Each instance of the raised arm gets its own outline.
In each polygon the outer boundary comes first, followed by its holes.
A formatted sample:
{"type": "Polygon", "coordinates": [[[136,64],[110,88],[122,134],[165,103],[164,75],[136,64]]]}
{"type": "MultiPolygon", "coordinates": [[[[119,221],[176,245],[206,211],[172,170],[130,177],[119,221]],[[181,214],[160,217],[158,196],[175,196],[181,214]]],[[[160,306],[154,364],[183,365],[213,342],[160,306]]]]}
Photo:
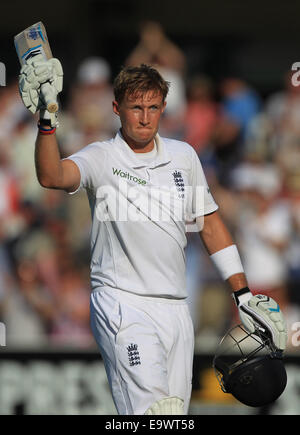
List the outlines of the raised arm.
{"type": "MultiPolygon", "coordinates": [[[[55,133],[50,134],[46,134],[39,132],[37,137],[35,149],[35,164],[37,177],[39,182],[43,187],[66,190],[68,193],[76,190],[80,183],[80,173],[76,164],[71,160],[61,160],[59,149],[55,133]]],[[[42,127],[46,129],[47,125],[42,127]]]]}
{"type": "Polygon", "coordinates": [[[75,163],[69,160],[61,160],[55,132],[58,125],[57,118],[55,113],[51,113],[47,110],[46,97],[45,92],[51,95],[53,101],[57,101],[57,96],[63,87],[63,70],[61,64],[58,59],[52,58],[47,60],[41,55],[37,55],[28,59],[21,69],[19,80],[19,88],[21,97],[26,108],[33,114],[39,111],[40,119],[38,136],[36,141],[35,158],[36,171],[39,182],[43,187],[61,189],[68,191],[72,191],[76,190],[80,183],[80,173],[75,163]]]}

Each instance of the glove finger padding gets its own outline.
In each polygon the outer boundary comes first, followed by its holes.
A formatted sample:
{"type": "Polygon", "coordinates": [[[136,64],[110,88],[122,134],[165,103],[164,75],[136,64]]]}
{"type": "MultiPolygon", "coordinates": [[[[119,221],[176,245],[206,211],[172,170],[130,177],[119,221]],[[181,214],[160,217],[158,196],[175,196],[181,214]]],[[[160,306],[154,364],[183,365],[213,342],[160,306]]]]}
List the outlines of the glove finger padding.
{"type": "Polygon", "coordinates": [[[269,297],[264,295],[257,295],[251,297],[249,300],[238,307],[241,320],[248,331],[252,333],[258,330],[267,334],[271,339],[275,347],[280,350],[284,350],[286,348],[287,338],[287,331],[285,319],[276,301],[269,297]]]}
{"type": "Polygon", "coordinates": [[[54,73],[55,83],[55,87],[57,91],[57,93],[60,93],[62,91],[63,87],[63,71],[62,66],[59,60],[55,58],[53,58],[48,61],[51,62],[54,73]]]}
{"type": "Polygon", "coordinates": [[[39,55],[28,60],[25,65],[21,68],[21,72],[19,78],[19,91],[24,104],[32,113],[36,113],[38,110],[45,109],[45,96],[41,95],[43,91],[43,84],[47,83],[50,86],[44,87],[44,89],[47,89],[47,94],[52,94],[54,101],[56,101],[58,93],[62,91],[63,85],[63,70],[60,61],[54,58],[48,60],[44,60],[43,56],[39,55]]]}
{"type": "Polygon", "coordinates": [[[256,329],[255,324],[254,326],[253,320],[250,316],[245,313],[239,308],[239,313],[240,319],[242,323],[246,329],[249,333],[254,333],[256,329]]]}

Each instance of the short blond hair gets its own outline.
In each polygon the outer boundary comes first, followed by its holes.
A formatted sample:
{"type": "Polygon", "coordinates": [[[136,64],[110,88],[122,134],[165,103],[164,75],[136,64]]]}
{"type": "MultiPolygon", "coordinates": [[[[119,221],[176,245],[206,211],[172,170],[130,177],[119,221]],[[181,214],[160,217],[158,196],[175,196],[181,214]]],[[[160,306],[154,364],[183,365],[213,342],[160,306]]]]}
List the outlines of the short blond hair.
{"type": "Polygon", "coordinates": [[[145,92],[152,91],[155,93],[161,94],[164,102],[168,94],[170,83],[164,80],[160,73],[150,65],[142,64],[139,66],[131,66],[123,68],[115,79],[114,82],[114,92],[115,100],[120,104],[126,95],[135,96],[145,92]]]}

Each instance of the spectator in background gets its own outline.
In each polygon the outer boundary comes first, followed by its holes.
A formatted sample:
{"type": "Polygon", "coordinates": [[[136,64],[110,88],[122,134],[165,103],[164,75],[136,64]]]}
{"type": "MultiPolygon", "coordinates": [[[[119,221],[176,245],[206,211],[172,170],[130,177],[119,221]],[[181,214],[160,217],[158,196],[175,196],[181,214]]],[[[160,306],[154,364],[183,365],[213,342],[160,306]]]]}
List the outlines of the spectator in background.
{"type": "Polygon", "coordinates": [[[282,91],[272,94],[266,102],[265,108],[265,112],[270,125],[271,132],[270,143],[270,147],[272,151],[272,157],[282,172],[283,176],[284,188],[287,194],[291,190],[293,193],[296,189],[300,190],[300,149],[299,145],[300,141],[300,86],[294,86],[291,79],[290,71],[285,77],[285,87],[282,91]]]}
{"type": "Polygon", "coordinates": [[[48,323],[51,319],[52,299],[51,289],[47,286],[47,282],[42,279],[40,266],[45,267],[53,253],[53,242],[50,237],[43,229],[42,222],[43,224],[42,216],[32,204],[28,203],[21,203],[19,214],[20,222],[14,234],[6,234],[5,245],[10,256],[10,268],[13,279],[13,285],[10,292],[6,306],[5,318],[5,323],[7,327],[7,340],[10,345],[42,345],[47,343],[48,323]]]}
{"type": "MultiPolygon", "coordinates": [[[[273,298],[272,293],[278,291],[281,301],[285,294],[283,288],[287,278],[287,266],[284,260],[284,253],[289,242],[291,225],[289,210],[285,202],[279,199],[281,185],[277,168],[272,165],[262,162],[258,164],[241,164],[233,173],[233,184],[239,193],[242,206],[238,230],[240,237],[240,242],[245,268],[248,274],[249,284],[253,290],[268,291],[273,298]]],[[[283,310],[286,305],[286,301],[281,303],[283,310]]],[[[275,294],[275,299],[280,303],[275,294]]]]}
{"type": "Polygon", "coordinates": [[[300,129],[299,125],[300,117],[300,86],[293,85],[292,78],[292,73],[288,72],[284,78],[284,89],[271,94],[266,101],[264,110],[273,127],[274,140],[275,142],[274,151],[278,150],[282,143],[284,144],[292,138],[298,137],[300,129]]]}
{"type": "Polygon", "coordinates": [[[221,83],[220,87],[221,101],[219,121],[216,128],[214,137],[215,153],[220,163],[219,168],[219,173],[220,179],[224,184],[228,184],[228,177],[231,170],[240,160],[243,156],[244,150],[244,145],[249,125],[259,112],[261,104],[259,96],[244,80],[232,76],[224,79],[221,83]]]}
{"type": "Polygon", "coordinates": [[[162,67],[157,68],[164,79],[170,83],[169,92],[167,99],[167,105],[161,119],[160,128],[160,134],[163,136],[171,136],[178,140],[182,140],[184,135],[184,119],[186,107],[186,86],[184,78],[176,71],[162,67]]]}
{"type": "Polygon", "coordinates": [[[181,49],[176,46],[166,35],[162,27],[158,22],[152,21],[141,22],[139,35],[140,39],[137,45],[127,58],[126,65],[139,65],[143,63],[154,66],[158,68],[162,67],[177,72],[180,76],[184,75],[186,67],[186,59],[184,54],[181,49]]]}
{"type": "Polygon", "coordinates": [[[1,149],[4,150],[7,144],[8,151],[9,149],[10,138],[14,135],[16,125],[26,116],[26,108],[24,112],[24,104],[22,108],[22,103],[19,96],[18,87],[18,81],[16,80],[4,87],[0,87],[0,135],[1,149]]]}
{"type": "Polygon", "coordinates": [[[61,205],[59,196],[60,192],[53,191],[54,195],[46,196],[47,202],[39,211],[35,204],[25,203],[21,205],[21,212],[23,219],[23,226],[14,239],[9,241],[8,247],[11,254],[12,276],[15,276],[13,288],[6,300],[4,317],[8,333],[8,342],[12,345],[44,345],[48,344],[70,346],[75,342],[82,347],[90,346],[92,342],[87,313],[87,299],[89,295],[89,288],[83,285],[83,270],[85,263],[83,259],[77,265],[73,260],[76,254],[70,235],[67,223],[59,210],[61,205]],[[66,301],[68,301],[68,309],[66,309],[66,301]]]}
{"type": "Polygon", "coordinates": [[[4,219],[7,221],[15,216],[18,210],[19,205],[20,195],[18,183],[15,173],[11,166],[6,153],[0,150],[0,189],[1,193],[0,204],[0,218],[4,219]]]}
{"type": "Polygon", "coordinates": [[[233,186],[239,194],[238,200],[239,204],[239,217],[236,233],[249,283],[254,293],[266,294],[275,300],[280,306],[285,316],[289,329],[295,320],[295,314],[299,316],[299,311],[291,310],[291,303],[288,285],[289,277],[289,266],[288,255],[293,234],[292,216],[290,202],[280,196],[282,186],[280,174],[276,165],[262,161],[254,163],[243,163],[237,167],[232,176],[233,186]]]}
{"type": "Polygon", "coordinates": [[[187,87],[187,104],[184,119],[184,140],[193,146],[200,158],[211,146],[211,141],[217,121],[217,105],[213,98],[213,86],[212,82],[208,77],[197,75],[190,80],[187,87]]]}
{"type": "Polygon", "coordinates": [[[119,127],[119,123],[117,117],[113,116],[111,112],[112,90],[110,81],[111,75],[111,71],[109,63],[104,59],[100,57],[92,57],[84,60],[80,65],[78,69],[77,78],[72,88],[68,107],[66,112],[62,118],[62,127],[60,131],[60,137],[64,154],[68,155],[81,149],[85,144],[93,142],[97,140],[101,141],[106,139],[116,132],[119,127]]]}
{"type": "Polygon", "coordinates": [[[50,336],[50,340],[53,345],[65,345],[85,348],[94,345],[94,340],[91,334],[90,327],[89,301],[90,293],[85,281],[81,272],[81,265],[74,263],[73,253],[69,253],[60,267],[60,277],[56,300],[56,309],[52,320],[50,336]]]}
{"type": "Polygon", "coordinates": [[[27,201],[38,204],[41,201],[45,194],[37,182],[36,177],[34,163],[30,157],[30,153],[34,152],[33,143],[35,136],[35,128],[36,124],[26,115],[19,122],[15,127],[14,133],[10,139],[10,157],[11,161],[10,165],[14,170],[17,181],[20,196],[23,201],[27,201]]]}
{"type": "MultiPolygon", "coordinates": [[[[289,271],[289,290],[291,302],[300,309],[300,296],[299,292],[300,284],[300,190],[298,187],[295,191],[290,190],[287,199],[290,203],[291,217],[292,223],[291,234],[291,238],[288,249],[287,256],[288,265],[289,271]]],[[[299,314],[296,321],[300,321],[300,314],[299,314]]]]}

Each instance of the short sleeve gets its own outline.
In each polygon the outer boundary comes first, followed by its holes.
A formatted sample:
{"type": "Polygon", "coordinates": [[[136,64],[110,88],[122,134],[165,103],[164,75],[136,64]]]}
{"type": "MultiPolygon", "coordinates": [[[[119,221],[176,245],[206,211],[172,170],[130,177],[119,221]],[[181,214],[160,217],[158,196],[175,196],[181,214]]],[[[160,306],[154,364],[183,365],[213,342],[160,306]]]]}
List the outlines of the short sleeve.
{"type": "Polygon", "coordinates": [[[194,218],[206,215],[215,211],[219,208],[215,201],[208,185],[201,163],[197,154],[191,146],[191,156],[192,161],[191,176],[192,200],[192,214],[194,218]]]}
{"type": "Polygon", "coordinates": [[[70,159],[76,164],[79,169],[80,173],[80,184],[78,188],[75,192],[69,192],[72,194],[83,188],[93,190],[99,187],[102,173],[103,173],[105,167],[106,155],[106,151],[101,147],[100,142],[96,142],[88,145],[79,151],[62,160],[70,159]]]}

